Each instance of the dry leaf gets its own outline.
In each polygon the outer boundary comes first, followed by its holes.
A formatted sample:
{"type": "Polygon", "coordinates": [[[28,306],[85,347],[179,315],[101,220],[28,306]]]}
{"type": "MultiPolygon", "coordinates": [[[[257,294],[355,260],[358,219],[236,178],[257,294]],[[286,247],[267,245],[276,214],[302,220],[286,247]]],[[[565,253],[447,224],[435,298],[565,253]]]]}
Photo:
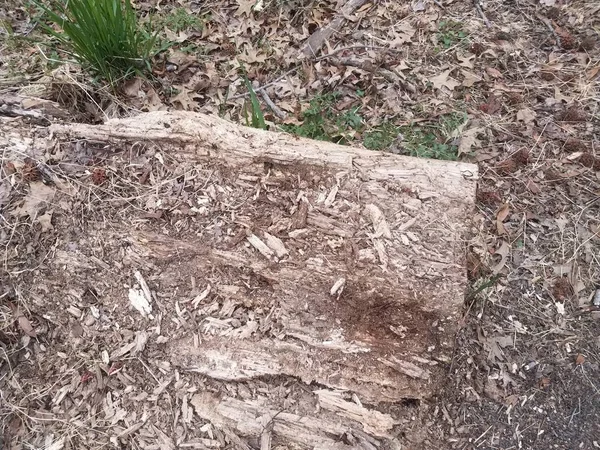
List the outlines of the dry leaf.
{"type": "Polygon", "coordinates": [[[532,180],[530,178],[527,182],[526,186],[529,191],[535,194],[539,194],[541,191],[540,187],[532,180]]]}
{"type": "Polygon", "coordinates": [[[459,66],[471,69],[474,67],[474,63],[476,56],[477,55],[471,54],[464,55],[466,56],[457,55],[457,59],[460,61],[459,66]]]}
{"type": "Polygon", "coordinates": [[[458,155],[469,153],[474,148],[479,148],[481,141],[476,137],[481,133],[485,131],[485,129],[481,127],[476,127],[467,130],[461,134],[460,138],[460,142],[458,146],[458,155]]]}
{"type": "Polygon", "coordinates": [[[508,216],[510,210],[509,209],[509,204],[505,202],[498,211],[496,217],[496,219],[503,222],[508,216]]]}
{"type": "Polygon", "coordinates": [[[157,93],[153,88],[149,88],[149,89],[145,96],[145,101],[142,110],[151,112],[154,111],[163,110],[167,107],[162,103],[162,101],[157,93]]]}
{"type": "Polygon", "coordinates": [[[550,379],[546,377],[542,377],[538,382],[539,387],[543,389],[544,388],[548,387],[550,385],[551,381],[550,379]]]}
{"type": "Polygon", "coordinates": [[[252,10],[256,2],[255,0],[237,0],[238,6],[238,8],[234,14],[237,18],[237,16],[245,15],[249,17],[251,16],[252,12],[252,10]]]}
{"type": "Polygon", "coordinates": [[[8,305],[14,317],[17,321],[20,327],[28,336],[32,337],[36,337],[36,333],[33,327],[28,319],[21,312],[17,306],[10,302],[9,301],[8,305]]]}
{"type": "Polygon", "coordinates": [[[165,29],[165,34],[168,40],[172,42],[181,43],[186,41],[190,36],[189,34],[182,31],[178,32],[180,33],[176,33],[166,28],[165,29]]]}
{"type": "Polygon", "coordinates": [[[508,217],[509,211],[509,207],[508,203],[506,203],[502,205],[502,206],[498,211],[496,217],[497,232],[500,235],[506,234],[506,230],[503,224],[503,223],[506,219],[508,217]]]}
{"type": "Polygon", "coordinates": [[[525,123],[526,124],[532,123],[533,121],[536,117],[536,112],[528,108],[525,108],[518,111],[516,116],[517,120],[517,121],[521,121],[525,123]]]}
{"type": "Polygon", "coordinates": [[[508,256],[510,252],[510,245],[506,241],[502,241],[500,248],[496,249],[493,255],[499,255],[501,258],[500,262],[493,267],[492,268],[492,274],[496,275],[502,270],[506,263],[508,256]]]}
{"type": "Polygon", "coordinates": [[[38,217],[35,221],[35,222],[40,224],[41,226],[41,231],[44,232],[49,231],[53,229],[53,226],[51,222],[52,216],[52,211],[47,211],[46,213],[38,217]]]}
{"type": "Polygon", "coordinates": [[[245,52],[239,55],[238,59],[249,64],[256,63],[263,63],[267,60],[267,56],[263,53],[251,47],[247,46],[245,52]]]}
{"type": "Polygon", "coordinates": [[[31,337],[36,337],[36,333],[31,323],[24,315],[20,314],[18,317],[18,322],[20,327],[25,333],[26,334],[31,337]]]}
{"type": "Polygon", "coordinates": [[[135,78],[128,80],[123,84],[122,89],[123,93],[128,97],[134,98],[140,96],[141,86],[142,88],[143,81],[141,77],[135,77],[135,78]]]}
{"type": "Polygon", "coordinates": [[[462,84],[463,86],[468,87],[472,87],[474,84],[482,81],[482,78],[471,72],[465,70],[461,70],[461,72],[464,77],[462,84]]]}
{"type": "Polygon", "coordinates": [[[397,33],[394,39],[389,44],[391,48],[397,48],[403,46],[405,43],[410,42],[416,31],[416,30],[408,21],[404,21],[399,24],[393,28],[393,31],[397,33]]]}
{"type": "Polygon", "coordinates": [[[181,109],[185,110],[192,111],[199,105],[189,94],[194,92],[186,88],[182,87],[179,93],[174,97],[170,100],[174,103],[178,103],[181,105],[181,109]]]}
{"type": "Polygon", "coordinates": [[[433,85],[437,89],[442,89],[442,87],[446,87],[450,90],[452,90],[461,84],[461,83],[454,79],[449,76],[454,69],[450,69],[444,72],[439,75],[428,79],[433,85]]]}
{"type": "Polygon", "coordinates": [[[572,101],[572,98],[564,95],[561,92],[558,86],[555,86],[554,89],[554,93],[555,93],[554,97],[558,102],[562,102],[569,103],[572,101]]]}
{"type": "Polygon", "coordinates": [[[32,220],[36,218],[40,209],[47,203],[50,203],[55,194],[55,189],[50,186],[38,181],[39,182],[31,182],[29,186],[29,193],[26,195],[25,200],[21,206],[13,210],[13,214],[17,217],[29,216],[32,220]]]}
{"type": "Polygon", "coordinates": [[[418,0],[412,3],[412,8],[414,12],[424,11],[426,9],[424,4],[423,0],[418,0]]]}
{"type": "Polygon", "coordinates": [[[580,354],[578,354],[575,361],[576,365],[580,365],[584,364],[586,359],[584,355],[580,354]]]}
{"type": "Polygon", "coordinates": [[[600,72],[600,65],[598,65],[586,71],[586,78],[589,80],[591,80],[595,78],[600,72]]]}
{"type": "Polygon", "coordinates": [[[490,67],[488,67],[487,69],[486,67],[486,72],[493,78],[503,78],[503,76],[501,72],[494,68],[490,67]]]}

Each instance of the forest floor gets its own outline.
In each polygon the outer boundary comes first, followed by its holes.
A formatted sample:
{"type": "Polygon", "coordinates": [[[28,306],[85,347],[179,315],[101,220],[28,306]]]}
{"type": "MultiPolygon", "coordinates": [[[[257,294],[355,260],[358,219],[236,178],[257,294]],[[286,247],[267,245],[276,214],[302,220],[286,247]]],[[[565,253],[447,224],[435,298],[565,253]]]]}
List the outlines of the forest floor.
{"type": "MultiPolygon", "coordinates": [[[[331,2],[265,0],[135,1],[140,16],[151,19],[167,49],[154,62],[152,82],[136,78],[125,83],[117,93],[100,89],[59,51],[50,50],[31,16],[34,11],[10,0],[11,8],[0,12],[0,95],[17,94],[49,98],[68,111],[71,120],[92,123],[141,111],[176,109],[213,113],[245,125],[248,97],[241,66],[257,92],[269,127],[316,139],[416,156],[468,161],[480,165],[476,210],[470,218],[471,230],[466,247],[470,286],[446,383],[434,398],[402,404],[404,421],[397,437],[404,448],[503,449],[600,449],[600,3],[591,0],[451,1],[367,2],[350,15],[341,30],[311,56],[302,52],[303,44],[314,31],[328,24],[341,6],[331,2]]],[[[108,377],[120,368],[89,370],[92,357],[82,354],[79,367],[68,367],[68,351],[49,338],[35,340],[53,327],[48,312],[36,298],[13,289],[29,281],[54,244],[52,214],[34,215],[36,202],[17,203],[14,196],[15,180],[23,184],[36,177],[32,164],[3,160],[0,184],[0,240],[4,249],[0,296],[0,409],[4,448],[166,448],[218,448],[232,441],[206,426],[196,429],[197,447],[182,444],[190,435],[186,395],[195,392],[178,379],[169,379],[136,400],[144,404],[137,417],[143,425],[159,404],[164,414],[163,427],[139,425],[116,405],[119,392],[96,413],[104,418],[49,419],[38,411],[57,408],[71,385],[108,377]],[[81,428],[95,428],[97,444],[83,440],[81,428]],[[126,423],[117,437],[99,429],[104,426],[126,423]],[[47,356],[32,366],[28,358],[42,351],[47,356]],[[163,392],[171,393],[170,401],[159,400],[163,392]]],[[[270,388],[284,399],[305,391],[294,380],[272,380],[270,388]]],[[[101,185],[108,169],[85,152],[88,181],[101,185]]],[[[84,328],[98,320],[76,307],[65,314],[82,321],[69,333],[81,342],[84,328]]],[[[267,391],[265,379],[235,388],[241,397],[267,391]]],[[[94,291],[71,293],[95,312],[94,291]]],[[[155,378],[142,359],[130,363],[155,378]]],[[[148,363],[165,378],[170,368],[148,363]]],[[[215,386],[216,382],[202,379],[195,386],[215,386]]],[[[125,196],[130,188],[124,180],[119,195],[125,196]]],[[[95,342],[98,357],[103,347],[95,342]]],[[[81,398],[95,398],[88,391],[81,398]]]]}

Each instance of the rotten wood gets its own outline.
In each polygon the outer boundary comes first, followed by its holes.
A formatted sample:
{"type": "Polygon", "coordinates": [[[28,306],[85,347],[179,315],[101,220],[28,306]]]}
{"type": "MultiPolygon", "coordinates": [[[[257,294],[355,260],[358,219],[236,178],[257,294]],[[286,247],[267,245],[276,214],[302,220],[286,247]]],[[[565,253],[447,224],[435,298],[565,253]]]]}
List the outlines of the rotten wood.
{"type": "MultiPolygon", "coordinates": [[[[270,448],[282,441],[326,449],[387,449],[399,424],[378,405],[431,396],[445,379],[467,284],[464,263],[465,222],[474,207],[476,165],[418,159],[348,147],[238,126],[215,117],[183,112],[155,112],[95,125],[58,123],[34,137],[10,128],[0,137],[0,146],[15,158],[27,155],[42,162],[47,148],[57,148],[76,159],[81,151],[78,139],[99,143],[100,149],[112,149],[111,170],[119,171],[119,162],[129,168],[132,154],[157,161],[169,178],[148,178],[152,186],[136,185],[136,197],[125,197],[135,206],[115,219],[115,204],[125,201],[105,191],[82,222],[85,233],[68,237],[62,235],[37,276],[39,280],[64,278],[72,288],[84,292],[91,285],[99,285],[114,317],[125,317],[132,333],[126,341],[106,352],[105,361],[124,360],[146,351],[160,329],[156,342],[165,352],[164,364],[181,372],[196,372],[229,385],[262,382],[277,377],[294,378],[311,397],[311,409],[294,410],[259,396],[232,398],[207,392],[193,397],[192,404],[200,416],[212,422],[236,448],[270,448]],[[153,316],[134,308],[128,296],[133,292],[153,301],[153,316]],[[159,193],[166,210],[147,203],[148,196],[159,193]],[[77,243],[91,236],[96,244],[93,251],[77,243]]],[[[81,177],[76,191],[60,186],[73,175],[54,164],[53,204],[98,190],[98,186],[81,177]]],[[[59,234],[71,215],[58,212],[52,220],[59,234]]],[[[71,308],[71,314],[82,316],[84,310],[71,308]]],[[[65,283],[49,283],[60,290],[65,283]]]]}
{"type": "MultiPolygon", "coordinates": [[[[122,148],[128,142],[150,142],[165,153],[191,164],[223,164],[239,195],[232,187],[230,204],[242,197],[259,199],[251,183],[268,188],[276,204],[295,203],[291,209],[282,209],[270,227],[253,224],[251,218],[243,219],[244,228],[222,245],[198,238],[175,239],[163,233],[126,229],[120,231],[129,245],[128,264],[153,272],[155,267],[172,268],[184,260],[191,277],[201,280],[208,273],[238,271],[266,283],[266,288],[252,291],[272,313],[234,328],[230,324],[235,305],[253,305],[255,301],[234,277],[222,285],[211,283],[188,301],[203,319],[200,331],[168,343],[172,364],[220,380],[241,381],[268,376],[294,376],[305,382],[351,391],[373,404],[430,396],[444,375],[443,365],[451,358],[453,338],[466,286],[463,247],[466,216],[473,206],[477,168],[470,164],[403,157],[238,126],[215,117],[195,113],[157,112],[119,120],[112,120],[103,125],[55,124],[50,128],[54,137],[119,143],[122,148]],[[288,190],[304,173],[315,173],[329,188],[314,190],[310,184],[288,190]]],[[[155,284],[164,276],[164,283],[170,283],[169,275],[154,275],[155,284]]],[[[104,230],[102,241],[114,240],[104,230]]]]}
{"type": "Polygon", "coordinates": [[[209,392],[204,392],[193,396],[191,402],[197,414],[203,419],[209,421],[221,429],[231,430],[240,435],[263,441],[263,436],[270,430],[286,442],[320,450],[362,450],[376,448],[397,448],[398,442],[393,436],[392,430],[397,423],[387,414],[372,410],[343,399],[340,393],[320,389],[316,393],[321,411],[308,415],[303,415],[282,411],[271,405],[268,398],[261,396],[254,400],[243,401],[227,396],[219,396],[209,392]],[[356,444],[341,443],[338,437],[352,435],[356,444]]]}
{"type": "Polygon", "coordinates": [[[178,111],[168,112],[151,112],[131,118],[108,120],[104,125],[72,124],[54,124],[49,128],[54,134],[108,142],[118,142],[122,140],[160,142],[177,146],[178,153],[191,159],[211,157],[223,160],[235,166],[261,161],[267,161],[292,167],[303,164],[359,172],[362,177],[379,182],[389,180],[402,181],[406,188],[443,194],[440,199],[455,199],[465,203],[472,203],[474,199],[474,189],[464,189],[474,186],[473,180],[477,177],[477,167],[473,164],[395,156],[391,154],[344,146],[326,142],[297,138],[291,135],[237,126],[215,116],[178,111]]]}
{"type": "Polygon", "coordinates": [[[69,115],[66,111],[59,106],[56,102],[44,99],[32,97],[24,97],[13,94],[0,95],[0,116],[15,117],[22,117],[27,118],[39,124],[47,125],[55,119],[66,119],[69,115]]]}

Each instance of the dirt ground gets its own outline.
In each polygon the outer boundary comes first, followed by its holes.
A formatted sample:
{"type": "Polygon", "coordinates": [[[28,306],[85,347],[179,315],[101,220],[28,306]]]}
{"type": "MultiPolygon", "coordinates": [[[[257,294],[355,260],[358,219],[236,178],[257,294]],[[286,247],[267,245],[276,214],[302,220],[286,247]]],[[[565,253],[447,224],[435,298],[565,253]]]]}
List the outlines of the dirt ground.
{"type": "MultiPolygon", "coordinates": [[[[452,361],[446,365],[447,379],[434,398],[378,406],[399,420],[394,430],[400,446],[409,449],[591,449],[600,447],[600,219],[598,202],[600,193],[600,4],[594,1],[432,1],[364,3],[320,52],[309,58],[301,56],[302,44],[312,32],[328,23],[340,7],[329,2],[240,2],[135,2],[142,16],[156,14],[163,38],[174,43],[155,63],[153,83],[133,79],[117,94],[95,89],[77,67],[56,62],[62,56],[37,43],[41,38],[27,8],[16,2],[0,13],[0,93],[41,96],[58,102],[72,120],[95,123],[137,111],[180,109],[213,113],[242,124],[246,92],[239,70],[241,60],[256,89],[264,87],[276,111],[261,102],[272,128],[282,125],[300,134],[412,155],[429,146],[448,156],[480,164],[477,210],[466,219],[472,228],[465,242],[470,283],[452,361]],[[325,123],[309,122],[310,100],[336,93],[320,111],[325,123]]],[[[160,172],[166,166],[152,149],[122,149],[93,143],[83,146],[74,144],[57,150],[40,149],[33,159],[2,159],[0,190],[2,260],[0,295],[0,415],[2,448],[261,448],[258,442],[240,442],[233,435],[191,418],[189,400],[198,391],[224,392],[243,399],[267,395],[286,408],[311,402],[306,386],[294,378],[263,379],[234,384],[176,371],[166,363],[161,341],[147,345],[142,356],[134,351],[124,365],[108,365],[109,351],[141,338],[126,331],[133,327],[128,315],[119,310],[112,284],[99,277],[98,267],[114,272],[116,285],[129,283],[120,264],[132,257],[127,243],[118,242],[119,226],[134,229],[151,221],[157,233],[201,238],[184,204],[174,200],[179,172],[160,172]],[[43,210],[35,199],[49,198],[37,161],[41,161],[65,176],[61,202],[43,210]],[[66,261],[56,249],[66,245],[100,257],[96,260],[66,261]],[[74,269],[89,276],[87,284],[69,283],[74,269]],[[55,276],[53,285],[35,283],[42,273],[55,276]],[[114,246],[105,242],[106,235],[114,235],[114,246]]],[[[183,314],[164,324],[165,330],[185,329],[183,314]]],[[[13,122],[14,126],[44,128],[44,122],[13,122]]],[[[205,225],[210,239],[218,239],[223,230],[205,225]]],[[[202,294],[194,278],[185,282],[202,294]]],[[[247,324],[246,315],[231,318],[247,324]]],[[[292,448],[274,441],[273,448],[292,448]]]]}

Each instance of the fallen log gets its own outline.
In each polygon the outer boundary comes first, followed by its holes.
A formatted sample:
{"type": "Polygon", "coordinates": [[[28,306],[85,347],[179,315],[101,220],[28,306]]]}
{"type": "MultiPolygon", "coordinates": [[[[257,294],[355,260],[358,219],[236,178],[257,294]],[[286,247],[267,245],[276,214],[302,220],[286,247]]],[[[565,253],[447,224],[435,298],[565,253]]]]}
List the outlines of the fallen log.
{"type": "MultiPolygon", "coordinates": [[[[77,317],[88,306],[82,299],[75,305],[64,299],[64,285],[79,298],[92,287],[104,306],[136,339],[107,350],[104,360],[118,361],[147,351],[150,344],[162,346],[152,352],[160,370],[200,374],[229,384],[291,376],[308,388],[326,413],[279,413],[281,406],[269,404],[270,399],[238,399],[205,393],[193,397],[192,403],[199,416],[235,433],[270,442],[270,434],[317,448],[370,448],[394,439],[394,418],[376,409],[378,404],[430,397],[443,382],[450,361],[466,285],[463,242],[474,203],[477,166],[465,163],[428,160],[392,155],[238,126],[215,117],[183,112],[155,112],[95,125],[54,123],[48,136],[24,137],[23,131],[4,131],[0,143],[10,158],[28,155],[41,166],[50,166],[47,184],[32,181],[28,191],[44,198],[20,203],[9,199],[9,213],[27,214],[55,232],[52,248],[36,270],[37,286],[77,317]],[[331,438],[351,429],[352,447],[331,438]],[[89,211],[72,215],[70,202],[79,201],[77,211],[89,211]],[[336,397],[341,390],[357,401],[336,397]],[[106,185],[112,175],[119,189],[106,185]],[[30,211],[41,207],[43,215],[30,211]]],[[[84,322],[86,333],[102,333],[101,317],[84,322]]],[[[2,257],[9,268],[19,252],[2,257]]]]}

